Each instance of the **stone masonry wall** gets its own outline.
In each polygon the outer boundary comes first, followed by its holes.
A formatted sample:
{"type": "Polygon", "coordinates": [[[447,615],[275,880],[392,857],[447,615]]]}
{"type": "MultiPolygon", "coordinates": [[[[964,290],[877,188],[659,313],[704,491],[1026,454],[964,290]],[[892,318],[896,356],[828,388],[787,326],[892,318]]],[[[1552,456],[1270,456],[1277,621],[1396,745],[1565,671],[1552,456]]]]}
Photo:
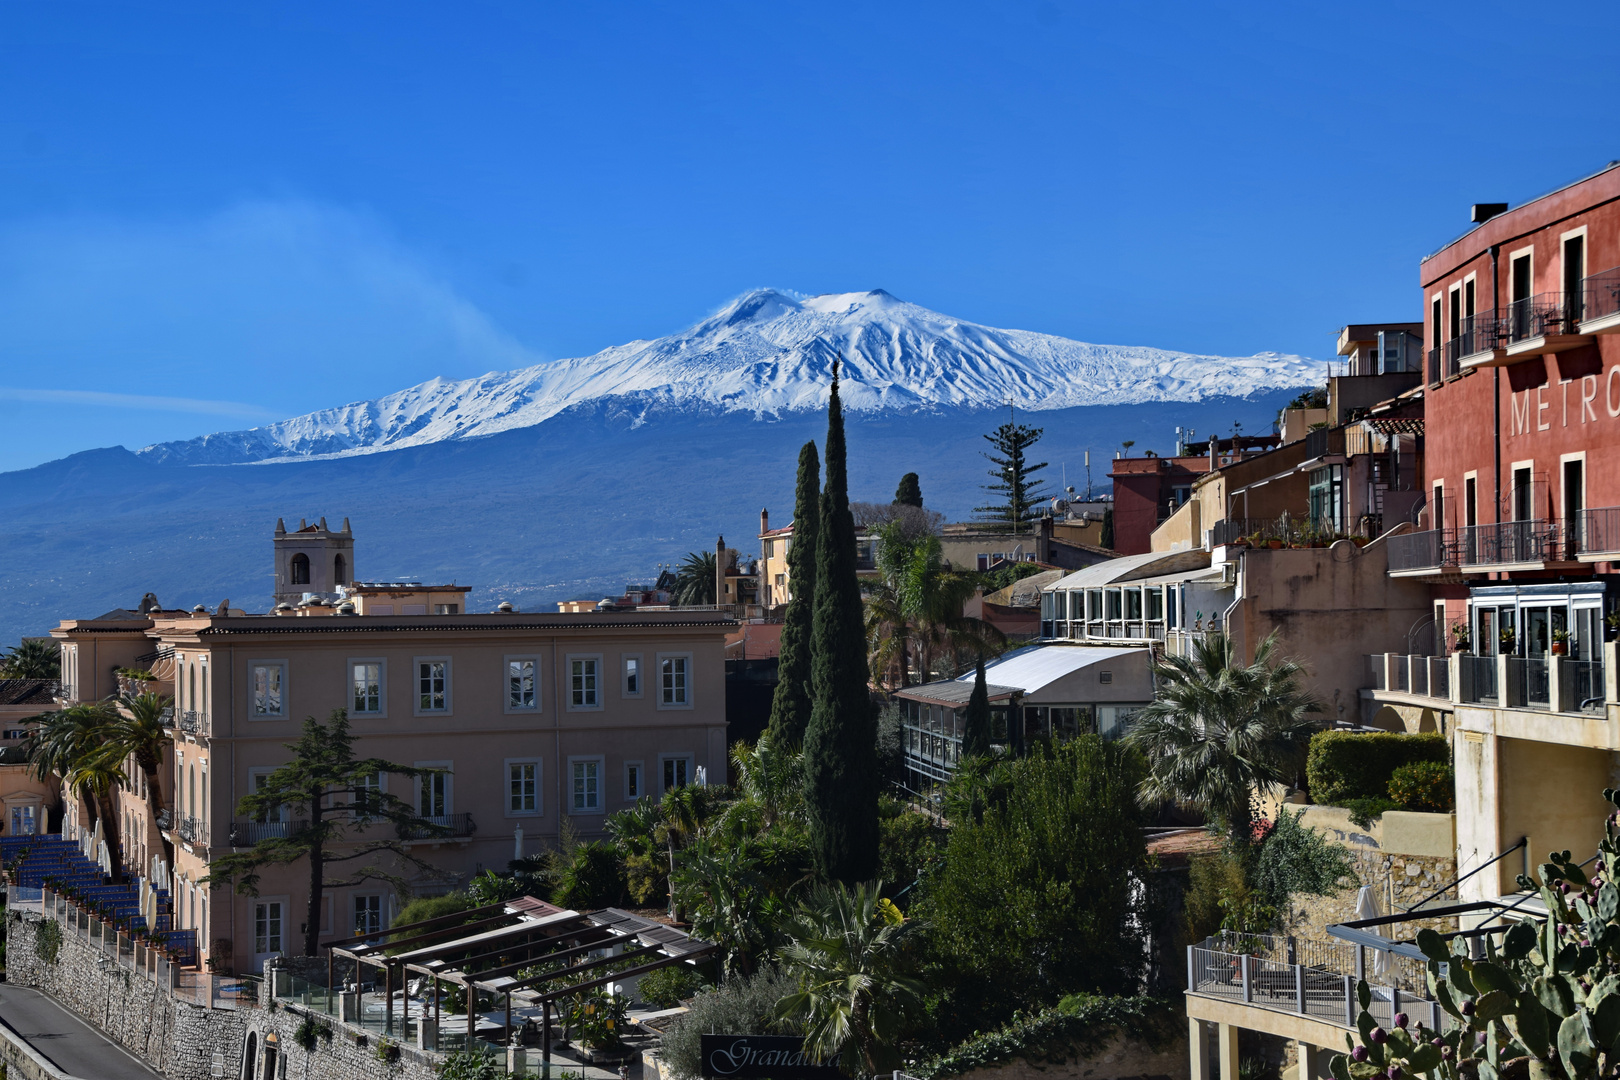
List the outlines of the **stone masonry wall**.
{"type": "Polygon", "coordinates": [[[305,1019],[304,1010],[283,1004],[273,1008],[209,1009],[172,997],[150,977],[117,966],[100,949],[66,929],[54,964],[41,958],[37,945],[45,917],[12,909],[7,916],[7,976],[10,981],[42,990],[172,1080],[208,1080],[243,1076],[242,1056],[250,1031],[258,1048],[272,1035],[284,1060],[276,1080],[433,1080],[433,1061],[409,1048],[402,1048],[399,1059],[391,1064],[378,1059],[374,1038],[360,1046],[354,1031],[317,1014],[315,1021],[334,1030],[331,1040],[319,1039],[312,1053],[298,1044],[294,1035],[305,1019]]]}
{"type": "Polygon", "coordinates": [[[1187,1034],[1183,1030],[1179,1036],[1160,1046],[1150,1046],[1138,1039],[1117,1035],[1092,1057],[1072,1059],[1061,1064],[1045,1063],[1033,1064],[1021,1058],[998,1066],[976,1069],[962,1075],[958,1080],[1179,1080],[1187,1075],[1189,1062],[1187,1034]]]}

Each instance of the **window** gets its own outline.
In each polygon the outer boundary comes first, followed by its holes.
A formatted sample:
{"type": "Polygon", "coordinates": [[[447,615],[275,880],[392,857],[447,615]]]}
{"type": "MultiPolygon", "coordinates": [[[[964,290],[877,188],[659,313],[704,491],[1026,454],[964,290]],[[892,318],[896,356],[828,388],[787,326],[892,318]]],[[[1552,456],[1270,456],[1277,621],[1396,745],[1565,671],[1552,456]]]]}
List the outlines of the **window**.
{"type": "Polygon", "coordinates": [[[310,561],[307,555],[301,552],[294,555],[290,563],[291,579],[291,584],[310,584],[310,561]]]}
{"type": "Polygon", "coordinates": [[[334,586],[341,585],[345,585],[348,583],[347,572],[347,564],[345,558],[342,554],[337,554],[334,559],[334,575],[333,582],[334,586]]]}
{"type": "Polygon", "coordinates": [[[569,659],[570,683],[570,707],[574,709],[594,709],[600,707],[598,678],[599,674],[599,659],[594,657],[577,657],[569,659]]]}
{"type": "Polygon", "coordinates": [[[368,937],[380,934],[383,929],[382,914],[382,897],[378,895],[357,895],[352,898],[353,910],[353,936],[368,937]]]}
{"type": "Polygon", "coordinates": [[[506,711],[539,711],[538,682],[538,661],[534,658],[516,658],[508,657],[506,663],[506,711]]]}
{"type": "Polygon", "coordinates": [[[534,815],[539,813],[539,760],[507,761],[508,786],[507,795],[507,815],[534,815]]]}
{"type": "Polygon", "coordinates": [[[400,614],[404,616],[423,615],[427,614],[427,604],[413,604],[400,604],[400,614]]]}
{"type": "Polygon", "coordinates": [[[418,660],[418,712],[446,712],[449,707],[449,690],[450,664],[447,659],[418,660]]]}
{"type": "Polygon", "coordinates": [[[675,788],[687,786],[691,781],[692,770],[691,765],[691,758],[686,756],[666,756],[661,759],[663,778],[663,790],[668,791],[675,788]]]}
{"type": "Polygon", "coordinates": [[[279,900],[255,903],[254,934],[254,951],[257,956],[264,956],[284,951],[282,904],[279,900]]]}
{"type": "Polygon", "coordinates": [[[990,557],[988,553],[976,553],[976,569],[981,572],[987,571],[989,567],[990,557]]]}
{"type": "Polygon", "coordinates": [[[351,662],[352,712],[358,715],[380,715],[384,713],[384,664],[381,660],[351,662]]]}
{"type": "Polygon", "coordinates": [[[684,656],[668,656],[660,658],[660,707],[686,707],[690,705],[688,682],[689,657],[684,656]]]}
{"type": "Polygon", "coordinates": [[[623,687],[623,696],[627,698],[638,698],[642,696],[642,684],[641,677],[642,657],[638,654],[632,655],[626,654],[623,659],[624,670],[623,687]]]}
{"type": "Polygon", "coordinates": [[[368,811],[379,803],[381,794],[385,791],[382,775],[376,771],[357,778],[353,801],[356,808],[355,817],[359,820],[366,820],[368,811]]]}
{"type": "MultiPolygon", "coordinates": [[[[249,778],[251,790],[256,794],[265,790],[270,776],[274,770],[268,769],[259,769],[251,772],[249,778]]],[[[283,822],[287,820],[287,807],[283,805],[274,809],[261,812],[256,819],[257,823],[266,824],[273,822],[283,822]]]]}
{"type": "Polygon", "coordinates": [[[10,834],[14,836],[21,835],[33,835],[37,833],[37,807],[30,805],[12,807],[10,817],[10,834]]]}
{"type": "Polygon", "coordinates": [[[286,716],[285,699],[286,666],[284,662],[261,662],[250,665],[251,713],[256,717],[286,716]]]}
{"type": "Polygon", "coordinates": [[[425,818],[439,818],[447,816],[451,813],[450,791],[450,775],[447,769],[449,763],[423,763],[421,767],[443,768],[447,771],[429,773],[418,778],[418,816],[425,818]]]}
{"type": "Polygon", "coordinates": [[[642,762],[638,761],[625,762],[625,797],[627,801],[634,801],[639,799],[645,794],[644,785],[644,767],[642,762]]]}
{"type": "Polygon", "coordinates": [[[434,606],[434,614],[439,615],[451,615],[459,613],[459,604],[455,603],[449,603],[447,604],[438,604],[434,606]]]}
{"type": "Polygon", "coordinates": [[[600,783],[601,759],[570,759],[571,785],[570,807],[573,813],[592,813],[601,811],[600,783]]]}

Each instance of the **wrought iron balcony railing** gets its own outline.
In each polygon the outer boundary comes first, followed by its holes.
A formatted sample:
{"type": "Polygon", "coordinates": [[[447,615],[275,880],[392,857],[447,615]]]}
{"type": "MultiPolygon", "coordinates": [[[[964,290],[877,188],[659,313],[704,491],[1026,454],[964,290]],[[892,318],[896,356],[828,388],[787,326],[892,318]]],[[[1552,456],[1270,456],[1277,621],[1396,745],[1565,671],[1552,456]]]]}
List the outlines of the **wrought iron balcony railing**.
{"type": "Polygon", "coordinates": [[[427,839],[456,838],[470,836],[476,829],[471,812],[445,815],[429,815],[422,818],[434,828],[400,826],[398,832],[402,839],[420,840],[427,839]]]}
{"type": "Polygon", "coordinates": [[[248,847],[267,839],[285,839],[308,825],[308,821],[274,821],[270,822],[233,822],[230,828],[229,841],[232,847],[248,847]]]}

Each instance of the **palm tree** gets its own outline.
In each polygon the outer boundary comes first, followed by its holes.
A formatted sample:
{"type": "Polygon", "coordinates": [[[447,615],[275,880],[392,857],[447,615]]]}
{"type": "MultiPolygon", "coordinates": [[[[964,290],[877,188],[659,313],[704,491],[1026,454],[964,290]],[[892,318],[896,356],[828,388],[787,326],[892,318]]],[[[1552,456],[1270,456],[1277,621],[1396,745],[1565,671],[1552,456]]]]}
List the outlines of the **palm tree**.
{"type": "Polygon", "coordinates": [[[1293,660],[1279,656],[1276,632],[1264,639],[1255,650],[1254,661],[1245,667],[1238,662],[1232,640],[1217,632],[1196,643],[1194,655],[1170,657],[1154,668],[1160,688],[1155,702],[1137,713],[1126,739],[1145,753],[1150,771],[1143,782],[1143,797],[1156,802],[1172,800],[1204,812],[1213,824],[1225,830],[1238,850],[1246,850],[1253,836],[1253,797],[1264,786],[1291,783],[1311,735],[1321,726],[1313,715],[1321,711],[1319,704],[1301,689],[1302,667],[1293,660]]]}
{"type": "Polygon", "coordinates": [[[766,733],[755,744],[739,743],[732,748],[731,759],[737,787],[742,799],[728,807],[725,815],[728,819],[744,812],[757,813],[762,831],[769,831],[782,820],[802,818],[804,806],[801,782],[803,774],[802,750],[778,750],[766,733]]]}
{"type": "MultiPolygon", "coordinates": [[[[160,773],[164,750],[173,741],[165,729],[164,711],[171,701],[168,697],[149,692],[136,695],[122,695],[118,701],[119,710],[113,713],[106,729],[104,753],[114,760],[132,759],[145,777],[148,807],[153,821],[157,821],[164,804],[161,792],[160,773]]],[[[163,843],[166,861],[173,866],[174,854],[172,842],[165,837],[163,843]]]]}
{"type": "MultiPolygon", "coordinates": [[[[89,808],[92,824],[100,820],[109,850],[116,852],[119,834],[117,815],[112,807],[111,792],[116,784],[123,782],[122,755],[110,755],[106,749],[106,734],[116,715],[108,702],[76,705],[35,718],[29,744],[29,760],[38,779],[45,780],[56,774],[89,808]]],[[[120,873],[119,859],[112,860],[115,881],[120,873]]]]}
{"type": "Polygon", "coordinates": [[[850,1052],[858,1053],[866,1075],[877,1075],[901,1064],[896,1041],[921,1004],[925,987],[915,973],[919,959],[911,946],[921,930],[916,920],[905,920],[893,904],[881,897],[881,882],[849,887],[841,884],[816,889],[782,926],[789,943],[777,952],[785,969],[797,978],[801,989],[778,1002],[777,1018],[796,1020],[804,1028],[807,1052],[822,1058],[850,1052]]]}
{"type": "Polygon", "coordinates": [[[0,677],[22,679],[56,679],[60,677],[60,647],[53,643],[31,638],[8,650],[4,657],[0,657],[0,677]]]}
{"type": "Polygon", "coordinates": [[[953,659],[946,674],[954,675],[957,654],[968,651],[980,657],[998,654],[1006,645],[1005,635],[993,625],[964,614],[964,608],[980,584],[976,576],[952,572],[943,559],[940,540],[932,534],[910,539],[901,524],[893,521],[880,532],[878,554],[879,578],[867,586],[866,626],[869,645],[869,666],[873,672],[897,672],[900,688],[911,685],[912,657],[916,657],[923,681],[933,676],[935,657],[948,652],[953,659]]]}
{"type": "Polygon", "coordinates": [[[711,551],[689,553],[680,565],[675,576],[675,583],[671,599],[676,605],[700,605],[717,603],[716,554],[711,551]]]}

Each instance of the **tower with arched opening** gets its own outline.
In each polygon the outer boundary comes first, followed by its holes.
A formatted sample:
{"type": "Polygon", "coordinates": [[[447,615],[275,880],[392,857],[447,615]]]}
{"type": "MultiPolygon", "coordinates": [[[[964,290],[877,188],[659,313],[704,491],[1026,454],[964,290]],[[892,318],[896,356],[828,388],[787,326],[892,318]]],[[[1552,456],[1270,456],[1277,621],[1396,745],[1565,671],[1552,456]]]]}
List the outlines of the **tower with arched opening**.
{"type": "Polygon", "coordinates": [[[274,530],[275,578],[275,603],[299,604],[307,594],[333,595],[340,586],[352,584],[354,571],[353,552],[354,542],[349,520],[344,518],[340,530],[331,530],[323,516],[314,525],[301,518],[297,530],[287,530],[283,519],[278,519],[274,530]]]}

